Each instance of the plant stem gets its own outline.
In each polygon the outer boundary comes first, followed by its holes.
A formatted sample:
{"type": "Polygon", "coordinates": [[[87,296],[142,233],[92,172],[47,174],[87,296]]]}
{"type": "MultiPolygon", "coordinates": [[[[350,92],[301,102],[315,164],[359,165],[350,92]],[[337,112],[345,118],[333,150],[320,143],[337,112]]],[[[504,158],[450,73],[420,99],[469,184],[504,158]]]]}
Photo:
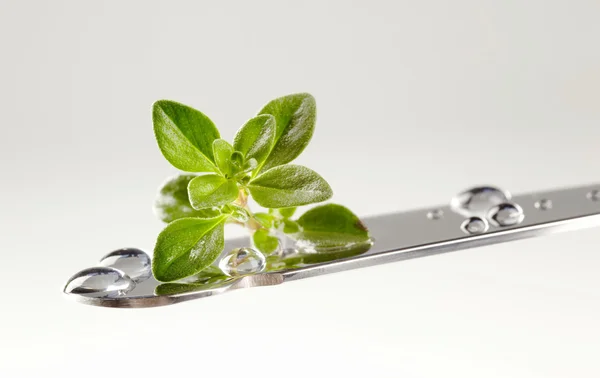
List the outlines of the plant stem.
{"type": "Polygon", "coordinates": [[[239,192],[238,197],[235,202],[239,206],[243,208],[248,213],[249,217],[248,221],[244,223],[238,221],[232,222],[238,224],[247,228],[251,231],[255,231],[264,227],[255,219],[254,214],[248,205],[248,194],[245,188],[241,188],[239,192]]]}
{"type": "Polygon", "coordinates": [[[238,197],[235,202],[237,205],[247,210],[249,210],[247,207],[248,198],[248,194],[246,192],[245,188],[241,188],[239,191],[238,197]]]}

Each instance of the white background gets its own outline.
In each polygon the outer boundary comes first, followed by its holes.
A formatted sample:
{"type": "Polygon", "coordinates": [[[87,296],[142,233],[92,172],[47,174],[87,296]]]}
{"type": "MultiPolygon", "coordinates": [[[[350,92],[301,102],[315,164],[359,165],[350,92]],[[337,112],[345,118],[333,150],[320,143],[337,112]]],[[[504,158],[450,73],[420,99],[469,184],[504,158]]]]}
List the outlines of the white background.
{"type": "Polygon", "coordinates": [[[575,232],[288,283],[279,287],[253,289],[163,308],[132,310],[94,308],[67,301],[60,292],[69,275],[96,262],[106,252],[128,245],[150,250],[161,225],[152,215],[151,206],[157,186],[174,171],[161,156],[152,136],[150,109],[153,100],[168,98],[191,105],[210,115],[227,139],[270,98],[306,90],[318,99],[318,120],[313,142],[297,162],[314,168],[331,183],[338,201],[363,216],[447,202],[453,194],[473,184],[494,183],[515,193],[598,181],[598,148],[600,137],[600,5],[596,0],[584,1],[188,1],[0,1],[0,205],[0,244],[0,377],[246,376],[517,377],[600,377],[600,277],[599,230],[575,232]]]}

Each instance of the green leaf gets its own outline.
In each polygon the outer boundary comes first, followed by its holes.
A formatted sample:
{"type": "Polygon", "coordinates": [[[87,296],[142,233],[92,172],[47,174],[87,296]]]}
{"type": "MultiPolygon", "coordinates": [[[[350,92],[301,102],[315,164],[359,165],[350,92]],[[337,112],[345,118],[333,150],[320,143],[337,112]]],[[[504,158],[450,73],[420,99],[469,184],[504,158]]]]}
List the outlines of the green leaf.
{"type": "Polygon", "coordinates": [[[230,203],[237,199],[239,192],[236,182],[232,180],[227,179],[222,176],[215,174],[209,174],[207,175],[199,176],[190,181],[188,188],[189,196],[192,207],[196,209],[212,208],[212,207],[225,205],[230,203]]]}
{"type": "Polygon", "coordinates": [[[368,251],[371,247],[372,243],[368,230],[356,215],[342,205],[328,204],[313,208],[301,216],[297,221],[303,230],[291,236],[301,242],[314,247],[316,253],[303,254],[302,262],[306,264],[311,264],[351,257],[368,251]]]}
{"type": "Polygon", "coordinates": [[[240,165],[240,159],[241,153],[236,151],[232,156],[235,160],[232,159],[232,174],[235,179],[240,180],[243,178],[248,177],[248,180],[252,178],[248,176],[248,173],[254,170],[258,166],[256,159],[252,158],[244,162],[244,160],[240,165]]]}
{"type": "Polygon", "coordinates": [[[165,158],[175,167],[184,171],[193,172],[215,172],[212,144],[214,140],[219,138],[219,132],[211,120],[201,112],[190,107],[169,100],[160,100],[153,104],[153,115],[154,133],[160,149],[165,158]]]}
{"type": "Polygon", "coordinates": [[[170,178],[165,182],[159,192],[154,204],[154,211],[158,218],[164,222],[168,223],[180,218],[191,217],[195,217],[208,218],[216,216],[220,213],[211,209],[197,210],[192,207],[189,200],[188,191],[188,183],[197,176],[188,174],[182,174],[170,178]]]}
{"type": "Polygon", "coordinates": [[[307,253],[301,255],[301,262],[304,264],[315,264],[329,261],[333,261],[356,256],[365,253],[372,247],[372,243],[369,241],[364,242],[349,244],[343,248],[341,247],[335,249],[331,248],[317,251],[317,253],[307,253]]]}
{"type": "Polygon", "coordinates": [[[191,292],[210,289],[215,288],[222,287],[225,282],[235,280],[230,277],[223,275],[217,276],[200,283],[181,283],[177,282],[173,283],[165,283],[158,285],[155,289],[155,295],[159,296],[172,295],[176,295],[191,292]]]}
{"type": "Polygon", "coordinates": [[[242,169],[245,162],[245,158],[244,155],[240,152],[239,151],[235,151],[231,156],[232,163],[242,169]]]}
{"type": "Polygon", "coordinates": [[[241,152],[237,151],[236,151],[231,155],[231,159],[232,173],[234,175],[244,170],[245,161],[245,157],[244,156],[241,152]]]}
{"type": "Polygon", "coordinates": [[[251,171],[255,169],[258,165],[257,160],[254,158],[249,158],[245,163],[243,167],[243,172],[246,173],[251,171]]]}
{"type": "Polygon", "coordinates": [[[283,222],[283,232],[287,234],[294,234],[299,232],[300,231],[300,227],[298,223],[292,220],[288,219],[284,219],[283,222]]]}
{"type": "Polygon", "coordinates": [[[215,162],[221,173],[228,178],[231,177],[232,172],[231,169],[231,156],[234,151],[232,146],[226,141],[222,139],[216,139],[213,143],[213,150],[215,162]]]}
{"type": "Polygon", "coordinates": [[[332,191],[328,183],[319,175],[315,172],[305,167],[296,165],[283,165],[271,169],[263,173],[248,183],[248,188],[255,201],[260,205],[267,208],[276,208],[297,206],[320,202],[329,199],[332,195],[332,191]]]}
{"type": "Polygon", "coordinates": [[[152,271],[156,279],[162,282],[168,282],[178,280],[195,274],[212,264],[224,249],[224,225],[227,215],[223,215],[218,217],[205,219],[199,218],[184,218],[176,220],[168,225],[158,236],[154,251],[154,256],[152,260],[152,271]]]}
{"type": "Polygon", "coordinates": [[[277,237],[270,235],[268,230],[264,229],[260,229],[255,231],[253,235],[253,242],[256,247],[262,252],[266,254],[269,254],[277,250],[279,246],[279,240],[277,237]]]}
{"type": "Polygon", "coordinates": [[[287,207],[289,208],[269,209],[269,213],[271,214],[282,218],[285,219],[289,218],[293,216],[297,209],[296,207],[287,207]]]}
{"type": "Polygon", "coordinates": [[[327,248],[348,245],[346,244],[365,242],[369,240],[369,232],[365,226],[356,215],[347,208],[343,206],[335,204],[326,204],[312,209],[303,214],[296,222],[302,227],[302,231],[296,235],[297,239],[310,241],[317,248],[327,248]]]}
{"type": "Polygon", "coordinates": [[[316,103],[314,97],[307,93],[300,93],[286,96],[276,99],[268,103],[258,114],[270,114],[274,116],[276,121],[276,127],[275,144],[269,155],[262,166],[262,170],[266,170],[290,162],[300,155],[310,141],[312,137],[316,120],[316,103]]]}
{"type": "Polygon", "coordinates": [[[246,124],[239,129],[234,138],[234,146],[235,150],[243,153],[246,159],[254,158],[259,165],[266,159],[274,145],[276,130],[276,120],[271,114],[263,114],[250,119],[246,124]]]}
{"type": "Polygon", "coordinates": [[[273,223],[275,219],[271,214],[260,212],[254,214],[254,218],[264,227],[268,229],[272,228],[274,223],[273,223]]]}

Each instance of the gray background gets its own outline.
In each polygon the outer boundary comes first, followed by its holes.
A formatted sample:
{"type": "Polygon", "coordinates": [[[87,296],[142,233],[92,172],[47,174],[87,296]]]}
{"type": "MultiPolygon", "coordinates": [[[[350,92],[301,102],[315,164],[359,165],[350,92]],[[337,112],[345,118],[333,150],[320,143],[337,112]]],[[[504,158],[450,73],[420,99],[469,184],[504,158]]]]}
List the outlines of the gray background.
{"type": "Polygon", "coordinates": [[[71,274],[94,263],[103,253],[127,245],[150,250],[161,225],[152,215],[151,206],[157,186],[174,171],[161,156],[152,136],[150,109],[153,100],[168,98],[192,105],[211,116],[227,139],[270,98],[306,90],[318,99],[318,124],[312,143],[297,162],[317,169],[334,187],[335,199],[363,216],[447,202],[453,194],[473,184],[492,183],[517,192],[597,182],[600,109],[600,4],[596,1],[222,1],[0,1],[0,169],[2,173],[0,220],[1,230],[0,377],[74,376],[101,377],[242,375],[250,377],[291,376],[521,377],[599,377],[600,262],[597,230],[575,232],[299,281],[277,287],[248,290],[170,307],[127,311],[83,306],[63,299],[60,288],[71,274]]]}

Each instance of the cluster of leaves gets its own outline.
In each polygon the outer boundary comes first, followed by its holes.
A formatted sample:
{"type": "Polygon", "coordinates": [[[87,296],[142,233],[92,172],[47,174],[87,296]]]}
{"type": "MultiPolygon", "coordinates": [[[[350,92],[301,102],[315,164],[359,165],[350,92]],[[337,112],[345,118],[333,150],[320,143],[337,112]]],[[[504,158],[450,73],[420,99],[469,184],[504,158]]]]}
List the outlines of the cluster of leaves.
{"type": "Polygon", "coordinates": [[[353,213],[344,207],[331,204],[314,208],[295,221],[291,219],[297,206],[325,201],[332,196],[332,189],[320,175],[306,167],[290,164],[305,148],[313,135],[316,117],[316,102],[310,94],[301,93],[278,98],[268,103],[256,117],[252,118],[237,131],[232,144],[220,138],[219,131],[211,120],[199,111],[176,102],[164,100],[157,101],[153,107],[153,120],[155,136],[162,154],[175,167],[185,172],[168,180],[161,189],[155,205],[155,211],[160,219],[170,224],[159,234],[154,251],[153,272],[157,279],[164,282],[173,281],[199,273],[208,268],[220,255],[224,247],[224,223],[229,222],[241,223],[252,231],[255,246],[267,255],[278,249],[278,240],[273,230],[279,230],[319,246],[342,246],[354,240],[368,240],[368,232],[353,213]],[[270,210],[253,214],[247,205],[250,196],[261,206],[270,210]]]}

